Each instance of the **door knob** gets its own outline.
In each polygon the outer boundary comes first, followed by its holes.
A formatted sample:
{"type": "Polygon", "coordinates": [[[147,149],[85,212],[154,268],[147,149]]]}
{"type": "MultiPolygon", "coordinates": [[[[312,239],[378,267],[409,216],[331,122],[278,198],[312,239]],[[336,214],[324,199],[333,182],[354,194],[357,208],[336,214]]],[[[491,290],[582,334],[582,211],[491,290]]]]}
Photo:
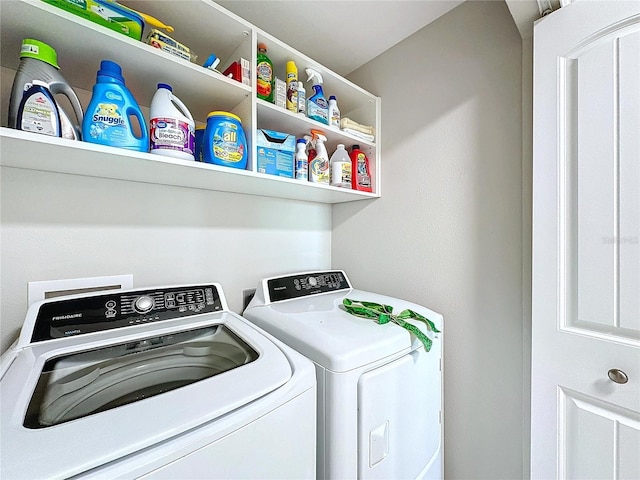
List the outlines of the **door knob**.
{"type": "Polygon", "coordinates": [[[628,377],[626,373],[621,370],[617,369],[610,369],[608,372],[608,376],[610,380],[616,383],[620,384],[624,384],[628,382],[628,377]]]}

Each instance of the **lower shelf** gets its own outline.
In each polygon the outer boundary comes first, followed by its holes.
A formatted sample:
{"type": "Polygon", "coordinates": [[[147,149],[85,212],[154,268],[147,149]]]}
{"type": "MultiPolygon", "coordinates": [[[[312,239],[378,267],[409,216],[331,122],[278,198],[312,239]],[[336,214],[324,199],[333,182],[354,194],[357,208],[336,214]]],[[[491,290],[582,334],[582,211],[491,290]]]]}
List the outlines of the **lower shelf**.
{"type": "Polygon", "coordinates": [[[281,198],[323,203],[338,203],[377,198],[378,194],[355,191],[241,170],[121,149],[51,137],[16,130],[2,127],[0,131],[0,166],[130,181],[281,198]]]}

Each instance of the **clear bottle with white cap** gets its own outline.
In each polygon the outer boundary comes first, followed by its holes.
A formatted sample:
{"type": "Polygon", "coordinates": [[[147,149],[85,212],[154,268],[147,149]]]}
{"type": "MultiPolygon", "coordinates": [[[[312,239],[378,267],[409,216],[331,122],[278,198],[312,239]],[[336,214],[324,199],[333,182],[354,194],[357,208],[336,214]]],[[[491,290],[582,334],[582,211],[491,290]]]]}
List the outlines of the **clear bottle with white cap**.
{"type": "Polygon", "coordinates": [[[297,112],[301,114],[306,116],[306,92],[302,81],[298,81],[297,88],[297,112]]]}
{"type": "Polygon", "coordinates": [[[330,161],[330,184],[333,186],[352,189],[352,184],[351,176],[352,174],[352,165],[350,157],[343,144],[338,144],[336,150],[332,155],[330,161]]]}
{"type": "Polygon", "coordinates": [[[329,99],[328,113],[329,125],[334,126],[338,128],[340,127],[340,120],[341,116],[340,111],[337,104],[337,100],[335,96],[331,95],[329,99]]]}

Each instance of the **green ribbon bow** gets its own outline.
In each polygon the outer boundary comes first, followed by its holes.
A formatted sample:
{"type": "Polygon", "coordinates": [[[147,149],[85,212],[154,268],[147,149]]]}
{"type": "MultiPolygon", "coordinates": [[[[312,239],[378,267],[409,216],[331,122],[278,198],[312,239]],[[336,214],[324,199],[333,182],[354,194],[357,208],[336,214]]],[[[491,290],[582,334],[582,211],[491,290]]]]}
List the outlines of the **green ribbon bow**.
{"type": "Polygon", "coordinates": [[[432,344],[432,340],[425,335],[419,328],[404,320],[409,319],[414,319],[425,323],[429,331],[440,333],[432,321],[412,310],[406,309],[397,315],[392,315],[393,307],[370,302],[353,300],[344,297],[343,305],[348,313],[358,317],[373,319],[377,320],[378,324],[384,324],[392,322],[404,328],[417,337],[423,344],[426,352],[430,351],[432,344]]]}

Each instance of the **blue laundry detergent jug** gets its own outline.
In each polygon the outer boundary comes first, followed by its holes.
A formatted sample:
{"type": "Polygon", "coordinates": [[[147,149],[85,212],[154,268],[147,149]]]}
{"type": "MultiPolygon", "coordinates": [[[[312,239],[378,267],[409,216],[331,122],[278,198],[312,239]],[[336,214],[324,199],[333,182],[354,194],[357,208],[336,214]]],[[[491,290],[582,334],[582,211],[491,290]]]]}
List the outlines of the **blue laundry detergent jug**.
{"type": "Polygon", "coordinates": [[[246,169],[247,165],[248,157],[246,137],[241,124],[241,119],[233,113],[221,111],[215,111],[209,113],[207,117],[207,124],[204,135],[202,150],[202,157],[204,162],[240,169],[246,169]]]}
{"type": "Polygon", "coordinates": [[[97,73],[97,82],[94,86],[92,97],[83,120],[82,129],[82,139],[87,142],[94,143],[144,152],[149,152],[149,139],[144,117],[134,97],[125,85],[121,67],[113,61],[103,60],[97,73]],[[138,122],[137,134],[134,130],[133,120],[138,122]]]}

